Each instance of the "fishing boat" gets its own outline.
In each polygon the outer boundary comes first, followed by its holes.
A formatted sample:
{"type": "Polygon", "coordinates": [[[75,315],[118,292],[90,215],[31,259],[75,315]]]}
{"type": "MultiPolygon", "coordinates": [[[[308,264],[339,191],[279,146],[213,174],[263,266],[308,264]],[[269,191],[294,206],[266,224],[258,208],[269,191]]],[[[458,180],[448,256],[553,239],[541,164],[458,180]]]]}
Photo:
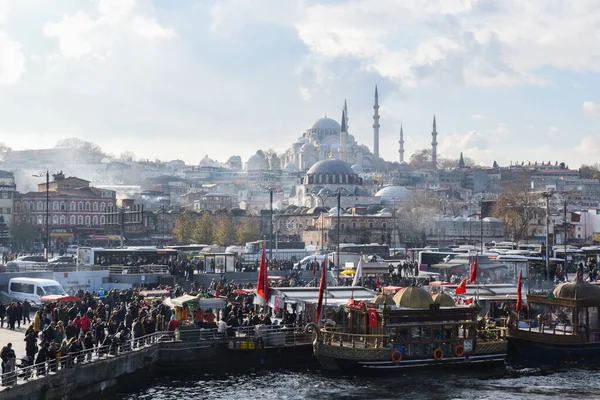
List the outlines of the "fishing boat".
{"type": "Polygon", "coordinates": [[[313,353],[324,369],[336,371],[357,372],[372,370],[393,370],[397,369],[503,363],[506,356],[506,329],[479,317],[480,307],[476,305],[457,305],[451,296],[442,292],[433,296],[421,287],[407,287],[392,296],[388,294],[380,294],[369,302],[355,302],[351,300],[344,308],[344,320],[333,328],[318,328],[315,323],[307,325],[307,331],[313,334],[313,353]]]}
{"type": "Polygon", "coordinates": [[[508,346],[510,355],[526,361],[534,361],[540,359],[565,360],[591,360],[600,354],[600,323],[598,315],[600,304],[600,287],[581,280],[563,283],[546,294],[527,294],[529,319],[518,320],[516,316],[510,324],[508,346]]]}

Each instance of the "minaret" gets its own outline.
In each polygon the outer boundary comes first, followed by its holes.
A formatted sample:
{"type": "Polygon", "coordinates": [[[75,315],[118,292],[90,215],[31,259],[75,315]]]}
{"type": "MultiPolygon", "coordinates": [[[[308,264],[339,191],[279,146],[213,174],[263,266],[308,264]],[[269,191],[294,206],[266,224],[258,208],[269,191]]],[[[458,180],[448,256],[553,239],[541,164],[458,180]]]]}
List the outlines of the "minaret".
{"type": "Polygon", "coordinates": [[[435,116],[434,114],[433,122],[432,141],[432,166],[434,170],[437,170],[437,139],[436,120],[435,116]]]}
{"type": "Polygon", "coordinates": [[[403,132],[403,128],[401,124],[400,136],[399,145],[399,161],[400,163],[404,162],[404,145],[403,132]]]}
{"type": "Polygon", "coordinates": [[[348,136],[346,121],[346,113],[343,109],[341,121],[340,136],[340,146],[339,151],[340,159],[343,161],[347,162],[347,134],[348,136]]]}
{"type": "Polygon", "coordinates": [[[373,119],[374,121],[373,127],[374,131],[374,140],[373,153],[375,157],[375,162],[378,162],[379,156],[379,130],[380,126],[379,121],[380,118],[378,110],[379,110],[378,97],[378,91],[377,84],[375,88],[374,103],[373,107],[374,111],[373,119]]]}
{"type": "Polygon", "coordinates": [[[349,125],[348,121],[349,121],[347,105],[346,98],[344,102],[344,106],[343,110],[345,114],[345,118],[346,128],[347,132],[349,129],[349,125]]]}

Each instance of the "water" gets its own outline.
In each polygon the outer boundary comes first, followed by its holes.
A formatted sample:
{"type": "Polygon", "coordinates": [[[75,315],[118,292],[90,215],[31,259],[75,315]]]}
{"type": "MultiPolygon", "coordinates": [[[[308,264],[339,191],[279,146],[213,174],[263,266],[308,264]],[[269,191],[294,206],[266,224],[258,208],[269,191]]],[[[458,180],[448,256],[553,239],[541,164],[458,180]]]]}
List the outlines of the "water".
{"type": "Polygon", "coordinates": [[[149,381],[149,387],[116,395],[117,400],[152,399],[163,400],[193,398],[228,399],[282,399],[286,400],[317,399],[347,400],[356,399],[392,399],[405,398],[446,400],[455,399],[525,399],[529,400],[552,399],[600,399],[600,371],[596,369],[575,369],[551,372],[544,372],[538,369],[522,369],[508,372],[504,370],[494,374],[489,371],[474,376],[470,373],[455,374],[444,372],[434,373],[430,371],[412,372],[381,377],[354,377],[323,373],[319,371],[274,371],[234,375],[172,376],[149,381]]]}

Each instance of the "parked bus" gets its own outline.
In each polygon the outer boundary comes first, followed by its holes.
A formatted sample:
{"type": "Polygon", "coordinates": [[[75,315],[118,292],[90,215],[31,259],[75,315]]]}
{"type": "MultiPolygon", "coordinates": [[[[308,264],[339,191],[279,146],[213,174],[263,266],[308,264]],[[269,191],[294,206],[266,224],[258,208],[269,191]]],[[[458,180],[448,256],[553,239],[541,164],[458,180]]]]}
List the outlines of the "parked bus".
{"type": "Polygon", "coordinates": [[[168,262],[176,259],[178,254],[177,250],[171,249],[162,249],[154,247],[133,247],[109,249],[101,248],[79,247],[77,254],[77,263],[78,267],[98,265],[104,266],[117,265],[166,265],[168,262]]]}
{"type": "Polygon", "coordinates": [[[315,253],[306,250],[304,242],[292,241],[281,241],[273,242],[273,248],[269,249],[269,241],[255,241],[246,243],[242,256],[245,263],[253,263],[260,260],[263,246],[265,246],[266,254],[267,259],[271,254],[273,259],[281,261],[285,260],[296,261],[315,253]]]}

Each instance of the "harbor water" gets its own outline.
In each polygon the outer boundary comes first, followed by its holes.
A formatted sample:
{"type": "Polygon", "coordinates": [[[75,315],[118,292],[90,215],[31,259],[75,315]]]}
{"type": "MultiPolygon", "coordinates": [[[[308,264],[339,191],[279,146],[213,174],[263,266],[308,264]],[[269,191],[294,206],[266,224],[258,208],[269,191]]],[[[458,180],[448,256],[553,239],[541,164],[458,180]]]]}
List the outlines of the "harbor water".
{"type": "Polygon", "coordinates": [[[192,375],[158,378],[148,383],[147,387],[117,394],[118,400],[203,398],[218,399],[307,399],[391,399],[406,398],[443,400],[448,399],[525,399],[529,400],[548,399],[600,399],[600,368],[580,368],[549,371],[537,369],[520,369],[492,371],[451,373],[444,370],[436,373],[431,371],[411,372],[380,377],[354,377],[323,373],[319,371],[273,371],[243,374],[214,376],[210,375],[196,376],[192,375]]]}

